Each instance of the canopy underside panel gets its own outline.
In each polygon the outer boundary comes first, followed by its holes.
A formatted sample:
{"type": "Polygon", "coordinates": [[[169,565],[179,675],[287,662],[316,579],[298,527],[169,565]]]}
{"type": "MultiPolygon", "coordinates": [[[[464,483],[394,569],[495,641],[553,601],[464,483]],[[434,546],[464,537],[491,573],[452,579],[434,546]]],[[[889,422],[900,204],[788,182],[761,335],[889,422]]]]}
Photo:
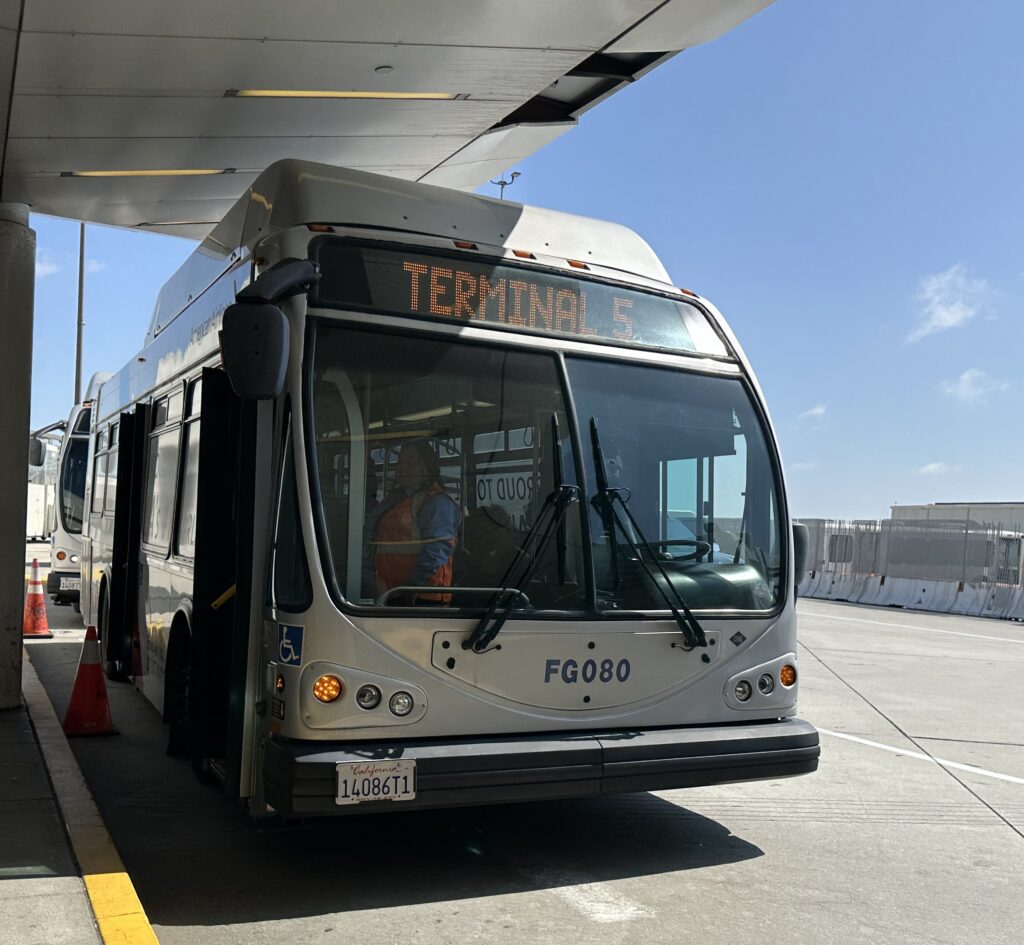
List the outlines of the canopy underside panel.
{"type": "Polygon", "coordinates": [[[0,199],[29,204],[34,212],[202,238],[263,169],[281,158],[308,160],[466,189],[476,187],[573,127],[580,114],[689,45],[711,39],[762,9],[769,0],[522,0],[513,6],[497,0],[337,0],[329,5],[316,0],[253,0],[244,7],[198,0],[159,6],[122,0],[0,0],[0,132],[3,136],[0,199]],[[294,97],[295,92],[331,93],[331,97],[294,97]],[[129,176],[143,170],[160,176],[129,176]]]}

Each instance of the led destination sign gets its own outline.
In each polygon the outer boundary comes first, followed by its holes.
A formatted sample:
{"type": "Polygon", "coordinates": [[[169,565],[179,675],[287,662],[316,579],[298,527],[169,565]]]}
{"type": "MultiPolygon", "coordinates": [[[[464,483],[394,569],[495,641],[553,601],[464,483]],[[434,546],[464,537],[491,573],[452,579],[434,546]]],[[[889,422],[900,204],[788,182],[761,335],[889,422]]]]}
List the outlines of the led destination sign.
{"type": "Polygon", "coordinates": [[[420,254],[327,240],[319,246],[318,258],[322,275],[317,291],[317,302],[402,315],[446,319],[529,332],[692,351],[725,352],[701,311],[686,302],[565,275],[466,257],[420,254]]]}

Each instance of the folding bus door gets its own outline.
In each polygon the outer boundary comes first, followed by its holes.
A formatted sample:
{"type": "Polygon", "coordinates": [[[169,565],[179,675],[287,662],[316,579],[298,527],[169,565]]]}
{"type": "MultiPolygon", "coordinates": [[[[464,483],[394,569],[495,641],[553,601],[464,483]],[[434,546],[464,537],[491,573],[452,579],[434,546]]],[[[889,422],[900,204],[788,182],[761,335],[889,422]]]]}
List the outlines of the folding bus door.
{"type": "Polygon", "coordinates": [[[138,600],[144,472],[149,414],[149,405],[140,404],[120,415],[116,473],[116,494],[111,561],[110,583],[106,592],[106,602],[101,602],[100,618],[105,672],[111,679],[125,679],[139,674],[140,649],[138,617],[138,600]]]}
{"type": "Polygon", "coordinates": [[[254,404],[242,404],[232,390],[224,370],[213,368],[203,370],[196,525],[195,565],[189,709],[193,763],[210,764],[223,779],[226,793],[238,796],[244,714],[252,575],[253,489],[255,458],[254,404]]]}

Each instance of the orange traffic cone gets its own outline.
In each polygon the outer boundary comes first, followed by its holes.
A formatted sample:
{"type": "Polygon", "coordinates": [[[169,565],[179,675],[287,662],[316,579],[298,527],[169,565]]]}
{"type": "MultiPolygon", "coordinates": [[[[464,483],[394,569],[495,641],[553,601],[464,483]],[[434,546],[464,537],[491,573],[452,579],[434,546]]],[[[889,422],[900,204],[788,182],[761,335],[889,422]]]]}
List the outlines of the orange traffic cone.
{"type": "Polygon", "coordinates": [[[109,704],[100,659],[99,648],[95,626],[90,625],[87,630],[79,665],[74,682],[71,697],[63,724],[63,730],[68,736],[87,735],[114,735],[118,733],[111,720],[109,704]]]}
{"type": "Polygon", "coordinates": [[[28,592],[25,602],[23,622],[23,638],[45,639],[53,638],[53,633],[49,630],[46,612],[45,596],[42,583],[39,577],[39,568],[38,559],[34,558],[32,562],[31,576],[28,585],[28,592]]]}

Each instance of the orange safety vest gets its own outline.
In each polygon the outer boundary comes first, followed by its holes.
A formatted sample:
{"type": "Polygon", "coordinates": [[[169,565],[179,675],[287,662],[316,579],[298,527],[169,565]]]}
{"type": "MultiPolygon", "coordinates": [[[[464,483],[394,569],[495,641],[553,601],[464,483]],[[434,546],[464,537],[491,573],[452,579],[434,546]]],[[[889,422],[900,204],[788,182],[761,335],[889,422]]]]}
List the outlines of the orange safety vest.
{"type": "MultiPolygon", "coordinates": [[[[418,515],[429,500],[439,495],[455,504],[443,489],[435,483],[427,489],[406,498],[384,513],[379,520],[374,543],[376,548],[375,565],[379,594],[393,587],[409,585],[421,550],[424,546],[439,541],[447,541],[454,551],[458,535],[422,538],[418,522],[418,515]]],[[[424,580],[426,586],[451,587],[453,574],[452,555],[448,560],[424,580]]],[[[424,594],[416,596],[420,600],[451,602],[452,594],[424,594]]]]}

